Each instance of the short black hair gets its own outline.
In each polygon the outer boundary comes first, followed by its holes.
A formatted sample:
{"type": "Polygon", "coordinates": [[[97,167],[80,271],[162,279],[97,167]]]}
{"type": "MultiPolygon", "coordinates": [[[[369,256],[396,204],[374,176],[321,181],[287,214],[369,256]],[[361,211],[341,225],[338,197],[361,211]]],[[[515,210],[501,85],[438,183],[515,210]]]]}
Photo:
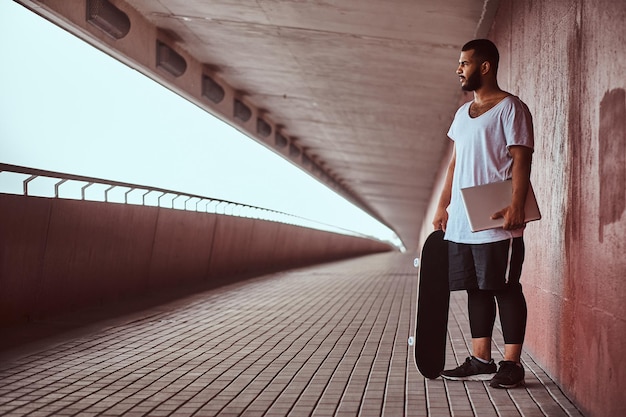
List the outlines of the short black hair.
{"type": "Polygon", "coordinates": [[[498,74],[497,73],[499,61],[499,53],[497,48],[495,44],[491,41],[487,39],[476,39],[466,43],[461,50],[464,51],[474,50],[474,55],[480,62],[488,61],[494,69],[494,73],[498,74]]]}

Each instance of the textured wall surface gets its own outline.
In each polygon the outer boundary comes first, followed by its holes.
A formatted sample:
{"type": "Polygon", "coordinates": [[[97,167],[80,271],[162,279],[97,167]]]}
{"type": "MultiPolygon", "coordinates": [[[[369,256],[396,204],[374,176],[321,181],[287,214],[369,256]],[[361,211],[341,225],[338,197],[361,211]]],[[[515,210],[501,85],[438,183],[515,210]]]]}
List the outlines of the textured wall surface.
{"type": "Polygon", "coordinates": [[[385,244],[370,240],[277,223],[244,218],[142,206],[6,195],[0,195],[0,321],[0,326],[49,316],[148,293],[198,284],[219,285],[254,275],[365,254],[392,250],[385,244]]]}
{"type": "MultiPolygon", "coordinates": [[[[497,43],[501,53],[499,80],[502,88],[518,96],[527,103],[534,116],[536,142],[532,178],[544,219],[528,226],[526,236],[527,255],[522,279],[529,307],[528,329],[525,347],[588,416],[626,415],[626,404],[623,400],[623,387],[626,383],[625,353],[626,339],[626,256],[626,92],[624,69],[626,65],[626,2],[620,0],[572,1],[521,1],[502,0],[489,37],[497,43]]],[[[427,224],[423,228],[424,234],[433,227],[427,224]]],[[[436,204],[437,193],[431,204],[436,204]]]]}
{"type": "Polygon", "coordinates": [[[502,2],[491,37],[505,50],[500,80],[503,87],[523,98],[534,113],[537,145],[532,178],[538,189],[545,217],[542,221],[529,226],[527,237],[528,255],[523,278],[529,303],[529,319],[527,347],[545,366],[586,412],[594,416],[626,415],[622,392],[626,379],[624,347],[626,343],[626,289],[624,285],[626,237],[625,195],[626,185],[626,84],[623,74],[626,63],[626,2],[614,0],[558,2],[546,1],[502,2]]]}

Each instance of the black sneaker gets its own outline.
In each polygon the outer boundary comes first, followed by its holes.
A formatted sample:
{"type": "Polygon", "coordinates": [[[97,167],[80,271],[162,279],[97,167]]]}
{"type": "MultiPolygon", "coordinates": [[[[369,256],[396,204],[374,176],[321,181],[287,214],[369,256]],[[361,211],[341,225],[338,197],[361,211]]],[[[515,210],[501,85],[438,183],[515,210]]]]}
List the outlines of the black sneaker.
{"type": "Polygon", "coordinates": [[[465,362],[457,368],[449,370],[444,370],[441,374],[442,378],[451,380],[474,381],[484,381],[492,379],[497,370],[497,367],[492,359],[487,365],[474,357],[470,357],[466,358],[465,362]]]}
{"type": "Polygon", "coordinates": [[[502,388],[507,389],[516,387],[525,384],[524,377],[525,372],[521,364],[511,361],[502,361],[499,363],[500,367],[497,373],[490,382],[490,386],[496,388],[502,388]]]}

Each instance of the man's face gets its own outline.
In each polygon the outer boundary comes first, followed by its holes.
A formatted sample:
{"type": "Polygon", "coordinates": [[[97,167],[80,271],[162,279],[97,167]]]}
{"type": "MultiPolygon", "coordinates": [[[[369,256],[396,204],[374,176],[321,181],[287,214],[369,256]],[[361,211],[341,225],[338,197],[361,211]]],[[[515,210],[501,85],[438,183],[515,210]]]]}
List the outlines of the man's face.
{"type": "Polygon", "coordinates": [[[473,91],[479,89],[482,85],[482,81],[480,73],[480,64],[473,57],[474,50],[470,50],[468,51],[462,51],[459,61],[459,66],[457,69],[457,73],[459,76],[459,80],[461,84],[461,88],[465,91],[473,91]]]}

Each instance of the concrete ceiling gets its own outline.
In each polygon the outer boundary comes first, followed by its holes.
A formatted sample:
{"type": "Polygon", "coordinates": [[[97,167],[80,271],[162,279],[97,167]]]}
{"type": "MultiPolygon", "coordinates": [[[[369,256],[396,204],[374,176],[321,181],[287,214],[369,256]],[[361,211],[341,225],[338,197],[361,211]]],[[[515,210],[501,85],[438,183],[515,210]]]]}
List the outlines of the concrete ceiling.
{"type": "Polygon", "coordinates": [[[432,193],[435,177],[448,150],[446,132],[461,97],[455,71],[461,46],[471,38],[485,36],[497,7],[497,1],[479,0],[99,0],[23,0],[23,4],[200,105],[296,163],[367,210],[393,229],[409,249],[417,248],[420,228],[432,193]],[[103,11],[96,10],[104,20],[111,18],[111,10],[123,11],[131,25],[128,33],[116,38],[107,33],[90,12],[90,8],[104,7],[103,11]],[[157,63],[155,40],[159,40],[184,60],[184,74],[173,74],[157,63]],[[224,88],[225,99],[217,104],[202,96],[202,75],[209,76],[224,88]],[[248,121],[236,116],[232,107],[235,99],[245,104],[252,116],[248,121]],[[262,118],[272,130],[270,135],[260,134],[255,121],[262,118]]]}

